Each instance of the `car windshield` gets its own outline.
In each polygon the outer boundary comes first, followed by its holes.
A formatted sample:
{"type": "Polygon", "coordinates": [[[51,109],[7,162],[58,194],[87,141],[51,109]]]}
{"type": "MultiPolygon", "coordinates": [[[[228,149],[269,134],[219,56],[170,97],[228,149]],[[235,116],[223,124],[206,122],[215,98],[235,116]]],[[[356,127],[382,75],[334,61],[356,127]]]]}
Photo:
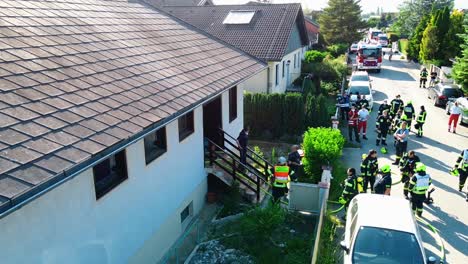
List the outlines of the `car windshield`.
{"type": "Polygon", "coordinates": [[[361,53],[364,58],[370,57],[374,57],[374,58],[380,55],[380,52],[381,50],[377,48],[365,48],[367,49],[362,49],[360,53],[361,53]]]}
{"type": "Polygon", "coordinates": [[[445,88],[443,91],[443,95],[447,96],[448,97],[452,97],[456,98],[461,97],[463,96],[463,92],[459,89],[449,88],[445,88]]]}
{"type": "Polygon", "coordinates": [[[361,95],[368,95],[370,94],[370,90],[369,87],[365,86],[353,86],[349,89],[349,93],[352,94],[357,94],[359,93],[361,95]]]}
{"type": "Polygon", "coordinates": [[[355,75],[351,76],[351,81],[369,81],[369,77],[365,75],[355,75]]]}
{"type": "Polygon", "coordinates": [[[388,40],[386,36],[381,36],[380,35],[379,40],[388,40]]]}
{"type": "Polygon", "coordinates": [[[417,239],[415,235],[410,233],[393,230],[371,227],[361,227],[355,240],[352,256],[352,263],[367,263],[390,264],[396,264],[400,263],[411,264],[424,264],[423,256],[417,239]]]}

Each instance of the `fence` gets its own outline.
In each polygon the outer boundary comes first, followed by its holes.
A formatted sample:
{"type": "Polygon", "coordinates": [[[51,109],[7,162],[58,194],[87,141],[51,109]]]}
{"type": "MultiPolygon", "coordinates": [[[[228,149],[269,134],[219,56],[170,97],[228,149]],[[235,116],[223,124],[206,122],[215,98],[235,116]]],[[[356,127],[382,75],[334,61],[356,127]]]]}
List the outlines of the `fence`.
{"type": "Polygon", "coordinates": [[[323,195],[321,195],[321,199],[320,212],[318,217],[318,221],[316,223],[315,232],[316,236],[313,249],[312,255],[312,259],[311,263],[314,264],[317,262],[319,246],[320,242],[320,236],[323,224],[324,218],[326,217],[327,205],[328,198],[329,194],[329,189],[322,189],[323,191],[323,195]]]}

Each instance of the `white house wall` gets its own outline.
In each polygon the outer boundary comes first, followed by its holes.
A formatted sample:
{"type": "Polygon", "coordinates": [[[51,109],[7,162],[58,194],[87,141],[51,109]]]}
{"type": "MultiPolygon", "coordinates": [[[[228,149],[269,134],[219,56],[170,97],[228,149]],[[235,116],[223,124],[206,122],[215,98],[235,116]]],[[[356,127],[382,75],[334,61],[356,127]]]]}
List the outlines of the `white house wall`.
{"type": "Polygon", "coordinates": [[[267,93],[268,91],[268,70],[266,67],[263,71],[247,80],[244,83],[245,90],[249,92],[256,93],[267,93]]]}
{"type": "Polygon", "coordinates": [[[296,79],[300,76],[301,70],[302,61],[304,54],[308,47],[301,47],[288,54],[286,54],[280,62],[272,61],[268,62],[270,73],[270,79],[269,81],[271,85],[271,93],[284,93],[289,85],[293,83],[295,79],[296,79]],[[289,70],[290,76],[289,82],[287,82],[287,76],[286,71],[283,78],[282,73],[283,61],[287,62],[289,60],[291,65],[289,65],[290,71],[289,70]],[[278,70],[279,78],[279,82],[277,86],[275,82],[276,80],[276,67],[279,63],[279,72],[278,70]],[[294,67],[294,57],[296,54],[296,59],[298,63],[298,66],[294,67]]]}
{"type": "MultiPolygon", "coordinates": [[[[126,148],[128,179],[96,201],[92,169],[87,170],[0,220],[0,246],[2,254],[1,264],[31,263],[66,264],[83,263],[91,264],[145,263],[156,263],[183,232],[179,213],[193,200],[193,214],[197,214],[204,204],[207,185],[203,159],[203,111],[201,106],[194,110],[195,132],[179,144],[177,119],[166,126],[168,151],[147,166],[145,162],[143,139],[126,148]]],[[[236,137],[243,125],[243,89],[245,85],[238,85],[238,118],[229,124],[228,115],[228,92],[222,93],[223,123],[224,130],[236,137]]]]}

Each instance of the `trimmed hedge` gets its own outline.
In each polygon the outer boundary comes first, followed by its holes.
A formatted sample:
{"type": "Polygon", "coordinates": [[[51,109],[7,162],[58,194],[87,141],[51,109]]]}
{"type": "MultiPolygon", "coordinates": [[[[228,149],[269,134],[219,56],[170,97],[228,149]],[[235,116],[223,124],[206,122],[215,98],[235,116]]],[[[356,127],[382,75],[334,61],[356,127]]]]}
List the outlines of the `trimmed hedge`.
{"type": "Polygon", "coordinates": [[[253,94],[247,93],[244,96],[244,123],[251,127],[250,135],[255,138],[261,138],[267,140],[274,139],[278,139],[284,136],[297,136],[302,135],[303,131],[308,127],[330,126],[330,113],[328,113],[327,100],[323,95],[316,96],[309,93],[304,100],[303,95],[298,93],[274,94],[265,94],[257,93],[253,94]]]}

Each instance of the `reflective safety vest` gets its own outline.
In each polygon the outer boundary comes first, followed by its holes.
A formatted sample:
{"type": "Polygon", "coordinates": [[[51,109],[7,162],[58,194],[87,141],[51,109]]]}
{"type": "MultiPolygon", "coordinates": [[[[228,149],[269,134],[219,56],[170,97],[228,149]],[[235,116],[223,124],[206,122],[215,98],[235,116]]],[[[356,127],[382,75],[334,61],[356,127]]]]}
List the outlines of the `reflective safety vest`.
{"type": "Polygon", "coordinates": [[[412,192],[416,194],[425,194],[429,187],[431,180],[430,176],[427,174],[423,176],[416,174],[416,182],[412,192]]]}
{"type": "Polygon", "coordinates": [[[428,72],[426,71],[421,71],[420,76],[421,77],[426,78],[428,76],[428,72]]]}
{"type": "Polygon", "coordinates": [[[426,119],[427,112],[425,111],[424,111],[420,113],[417,119],[417,122],[420,123],[424,123],[426,119]]]}
{"type": "Polygon", "coordinates": [[[284,166],[276,165],[278,166],[274,166],[274,175],[275,179],[274,184],[275,187],[285,187],[287,182],[289,181],[289,174],[290,170],[289,166],[284,166]]]}

